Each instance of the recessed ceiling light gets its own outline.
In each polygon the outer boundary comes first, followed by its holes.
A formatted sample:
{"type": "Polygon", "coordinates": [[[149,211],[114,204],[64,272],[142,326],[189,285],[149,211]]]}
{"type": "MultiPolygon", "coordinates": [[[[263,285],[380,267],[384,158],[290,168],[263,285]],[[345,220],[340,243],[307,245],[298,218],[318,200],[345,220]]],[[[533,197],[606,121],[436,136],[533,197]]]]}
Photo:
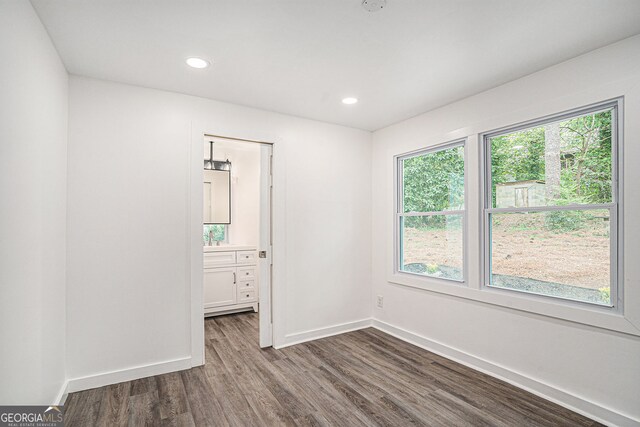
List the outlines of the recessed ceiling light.
{"type": "Polygon", "coordinates": [[[350,105],[354,104],[358,102],[358,99],[354,97],[348,97],[343,99],[342,98],[342,103],[345,104],[350,105]]]}
{"type": "Polygon", "coordinates": [[[186,63],[191,67],[200,69],[208,67],[210,65],[209,61],[207,61],[203,59],[195,57],[191,57],[187,59],[186,58],[186,63]]]}

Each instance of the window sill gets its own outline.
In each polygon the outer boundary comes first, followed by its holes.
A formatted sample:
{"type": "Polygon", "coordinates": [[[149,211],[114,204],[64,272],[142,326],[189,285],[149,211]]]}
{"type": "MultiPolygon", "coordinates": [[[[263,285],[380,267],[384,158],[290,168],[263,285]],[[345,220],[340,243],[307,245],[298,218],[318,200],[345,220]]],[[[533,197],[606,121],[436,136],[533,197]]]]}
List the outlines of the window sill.
{"type": "Polygon", "coordinates": [[[441,278],[436,276],[432,276],[425,274],[415,273],[407,271],[401,271],[396,274],[401,277],[407,277],[414,278],[418,280],[426,279],[435,283],[439,283],[445,285],[451,285],[466,286],[466,281],[463,279],[441,278]]]}
{"type": "Polygon", "coordinates": [[[636,336],[640,336],[640,329],[616,309],[584,303],[555,300],[551,297],[532,295],[524,295],[506,290],[477,286],[465,286],[465,283],[455,282],[413,274],[395,273],[388,276],[388,282],[394,284],[475,301],[508,308],[514,310],[537,314],[541,316],[559,319],[636,336]]]}

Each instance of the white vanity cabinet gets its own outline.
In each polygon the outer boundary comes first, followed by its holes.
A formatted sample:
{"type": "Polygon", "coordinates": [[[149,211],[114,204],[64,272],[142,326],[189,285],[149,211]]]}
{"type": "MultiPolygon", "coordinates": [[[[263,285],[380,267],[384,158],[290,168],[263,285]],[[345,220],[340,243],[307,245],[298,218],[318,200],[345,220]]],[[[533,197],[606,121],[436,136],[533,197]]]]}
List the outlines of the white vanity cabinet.
{"type": "Polygon", "coordinates": [[[236,284],[235,280],[236,272],[236,267],[225,267],[221,268],[205,268],[203,276],[204,288],[204,303],[205,312],[209,309],[224,306],[232,305],[236,303],[236,284]]]}
{"type": "Polygon", "coordinates": [[[205,248],[203,263],[204,303],[205,316],[224,314],[252,309],[256,312],[258,311],[257,278],[257,254],[255,249],[244,247],[240,250],[221,249],[216,247],[214,248],[205,248]]]}

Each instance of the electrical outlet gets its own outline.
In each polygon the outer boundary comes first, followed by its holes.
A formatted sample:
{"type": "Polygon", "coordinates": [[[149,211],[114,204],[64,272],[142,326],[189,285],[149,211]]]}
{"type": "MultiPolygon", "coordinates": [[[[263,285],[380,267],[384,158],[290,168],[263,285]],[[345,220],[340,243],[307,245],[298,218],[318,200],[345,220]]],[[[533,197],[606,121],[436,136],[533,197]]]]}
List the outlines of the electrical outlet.
{"type": "Polygon", "coordinates": [[[377,298],[377,307],[379,308],[383,308],[383,296],[378,295],[377,298]]]}

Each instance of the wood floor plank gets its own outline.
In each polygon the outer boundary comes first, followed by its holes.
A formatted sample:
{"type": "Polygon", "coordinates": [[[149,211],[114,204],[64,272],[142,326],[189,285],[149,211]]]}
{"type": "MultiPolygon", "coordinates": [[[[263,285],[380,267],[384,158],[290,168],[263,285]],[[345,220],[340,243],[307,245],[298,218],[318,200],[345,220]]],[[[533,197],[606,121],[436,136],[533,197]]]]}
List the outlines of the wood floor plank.
{"type": "MultiPolygon", "coordinates": [[[[461,369],[455,371],[459,375],[453,375],[452,369],[439,363],[447,359],[430,357],[424,360],[419,360],[412,358],[404,352],[390,351],[387,347],[384,339],[366,343],[370,348],[371,354],[370,358],[382,357],[392,362],[391,366],[380,363],[400,378],[404,378],[407,382],[409,388],[415,390],[417,385],[424,385],[425,381],[430,388],[427,392],[431,394],[441,390],[445,390],[452,395],[470,405],[468,410],[473,413],[477,409],[481,411],[491,407],[491,413],[498,412],[502,414],[502,422],[499,417],[487,416],[491,421],[490,425],[512,425],[522,421],[521,417],[511,417],[512,411],[504,411],[505,403],[495,399],[497,392],[492,387],[497,385],[504,388],[505,383],[485,383],[484,379],[493,378],[450,361],[446,363],[461,369]],[[461,380],[465,381],[468,386],[462,389],[458,386],[461,380]],[[494,399],[489,398],[486,390],[493,390],[494,399]],[[413,373],[409,379],[405,377],[405,373],[413,373]]],[[[456,407],[443,400],[440,410],[446,412],[456,407]]],[[[478,420],[477,424],[483,424],[482,420],[478,420]]],[[[354,341],[358,342],[361,338],[355,338],[354,341]]]]}
{"type": "MultiPolygon", "coordinates": [[[[332,387],[328,387],[319,374],[319,367],[308,363],[309,359],[304,357],[297,358],[295,363],[289,358],[283,358],[273,363],[280,367],[283,371],[296,378],[297,380],[305,389],[313,391],[314,395],[314,403],[317,408],[316,416],[321,415],[332,425],[340,425],[345,420],[349,420],[349,426],[367,426],[369,423],[368,417],[360,411],[357,407],[346,404],[336,405],[336,401],[341,401],[342,397],[340,393],[332,387]]],[[[293,347],[288,349],[289,352],[296,351],[293,347]]]]}
{"type": "Polygon", "coordinates": [[[196,425],[191,414],[192,413],[187,412],[170,417],[171,418],[162,419],[158,425],[162,427],[195,427],[196,425]]]}
{"type": "Polygon", "coordinates": [[[178,415],[189,412],[190,410],[184,385],[180,373],[176,372],[154,377],[156,384],[156,388],[159,399],[159,413],[161,419],[174,418],[178,415]]]}
{"type": "Polygon", "coordinates": [[[320,368],[321,373],[334,388],[350,403],[356,407],[370,419],[372,425],[388,426],[395,425],[405,425],[403,418],[393,411],[386,410],[374,401],[368,399],[323,367],[320,368]]]}
{"type": "Polygon", "coordinates": [[[107,386],[100,407],[99,413],[96,422],[97,425],[115,425],[120,426],[128,424],[129,400],[131,382],[125,382],[107,386]]]}
{"type": "Polygon", "coordinates": [[[159,425],[161,421],[159,410],[159,406],[160,400],[157,391],[151,391],[146,393],[140,393],[130,396],[129,400],[128,417],[128,425],[132,427],[139,426],[151,427],[159,425]]]}
{"type": "MultiPolygon", "coordinates": [[[[403,377],[389,369],[381,369],[382,363],[377,357],[371,362],[364,358],[358,358],[359,361],[363,361],[362,366],[354,365],[350,373],[352,377],[360,377],[365,381],[367,377],[378,382],[385,391],[382,398],[384,403],[391,407],[395,406],[402,409],[409,409],[409,413],[414,414],[420,414],[428,410],[431,415],[430,420],[437,421],[434,425],[453,424],[464,424],[464,419],[458,417],[447,409],[435,401],[425,401],[424,396],[438,389],[431,387],[420,387],[420,384],[410,377],[403,377]],[[388,381],[391,372],[398,381],[388,381]],[[412,407],[417,410],[411,411],[412,407]]],[[[416,418],[423,424],[430,425],[431,423],[424,419],[424,417],[417,416],[416,418]]]]}
{"type": "Polygon", "coordinates": [[[210,340],[213,348],[223,362],[227,370],[232,372],[239,382],[245,382],[254,375],[260,378],[268,391],[275,397],[279,404],[283,408],[290,414],[290,418],[300,418],[316,410],[312,403],[313,397],[308,390],[302,388],[294,381],[290,382],[287,377],[282,375],[258,347],[257,342],[252,346],[248,346],[244,343],[238,342],[244,340],[245,335],[233,325],[229,323],[229,319],[221,319],[216,322],[221,328],[225,337],[219,340],[210,340]]]}
{"type": "Polygon", "coordinates": [[[280,350],[258,348],[258,314],[242,313],[205,319],[205,366],[70,394],[65,409],[65,422],[67,426],[324,426],[494,426],[498,427],[559,426],[600,426],[596,422],[502,381],[412,345],[375,329],[365,329],[284,348],[280,350]]]}
{"type": "Polygon", "coordinates": [[[316,343],[312,342],[304,345],[315,357],[324,362],[322,369],[331,372],[360,394],[369,397],[373,400],[379,399],[387,393],[381,385],[377,385],[371,382],[368,377],[359,376],[355,374],[356,368],[352,361],[353,359],[347,355],[340,354],[335,348],[326,345],[328,343],[316,343]]]}
{"type": "MultiPolygon", "coordinates": [[[[551,422],[552,415],[535,414],[530,407],[523,411],[519,410],[522,405],[531,405],[526,401],[530,399],[536,400],[540,398],[528,393],[518,397],[512,403],[514,391],[504,382],[441,357],[429,357],[431,362],[426,365],[411,361],[420,372],[415,378],[419,381],[426,379],[438,386],[438,391],[443,390],[461,400],[480,410],[485,410],[490,407],[492,413],[499,413],[506,425],[531,421],[536,425],[551,422]],[[529,412],[531,417],[536,418],[538,423],[520,416],[529,412]],[[461,380],[467,384],[465,388],[458,387],[461,380]],[[539,417],[547,417],[540,421],[539,417]],[[486,390],[492,390],[489,395],[486,390]]],[[[400,365],[401,369],[400,373],[406,369],[405,362],[410,356],[405,352],[390,351],[386,346],[387,336],[385,335],[376,340],[372,340],[370,344],[376,353],[386,354],[388,358],[395,360],[406,359],[400,365]]],[[[447,408],[454,409],[447,400],[443,399],[442,404],[448,403],[447,408]]],[[[500,425],[494,416],[491,425],[500,425]]],[[[469,411],[474,412],[473,408],[469,407],[469,411]]],[[[361,339],[356,337],[356,341],[361,339]]]]}
{"type": "Polygon", "coordinates": [[[189,405],[190,411],[196,426],[230,426],[218,399],[222,396],[216,396],[208,381],[203,367],[197,367],[189,370],[182,371],[181,374],[189,405]]]}
{"type": "MultiPolygon", "coordinates": [[[[261,378],[253,372],[253,370],[248,369],[245,376],[235,381],[240,389],[247,397],[248,403],[264,423],[275,426],[284,425],[294,425],[293,420],[267,388],[261,378]]],[[[223,377],[224,369],[224,363],[214,348],[212,341],[208,341],[206,348],[207,363],[205,367],[210,383],[221,381],[223,377]]]]}
{"type": "Polygon", "coordinates": [[[257,364],[252,367],[262,379],[267,389],[271,392],[281,405],[290,415],[292,419],[300,418],[317,411],[317,409],[309,400],[311,396],[308,390],[305,390],[297,384],[293,387],[289,381],[275,368],[269,365],[257,364]]]}
{"type": "Polygon", "coordinates": [[[146,377],[144,378],[138,379],[131,381],[130,396],[152,392],[157,390],[155,377],[146,377]]]}
{"type": "Polygon", "coordinates": [[[238,426],[257,425],[261,423],[260,417],[258,417],[253,408],[248,402],[245,394],[237,385],[234,379],[228,374],[224,373],[220,377],[218,381],[210,381],[215,396],[220,396],[219,400],[223,411],[231,426],[238,426]]]}
{"type": "Polygon", "coordinates": [[[70,427],[96,425],[99,413],[106,387],[91,389],[82,392],[69,394],[69,404],[65,406],[65,426],[70,427]]]}
{"type": "MultiPolygon", "coordinates": [[[[228,420],[230,425],[235,426],[256,425],[260,423],[260,419],[248,402],[244,392],[237,385],[236,379],[246,375],[239,375],[237,370],[232,373],[225,369],[225,365],[216,350],[222,352],[225,345],[216,339],[209,341],[209,345],[207,345],[207,354],[211,357],[218,357],[219,363],[215,363],[217,359],[211,360],[214,362],[217,369],[210,369],[204,368],[205,374],[213,393],[217,397],[223,412],[228,420]]],[[[234,350],[227,348],[232,352],[234,350]]],[[[234,356],[230,357],[235,360],[234,356]]]]}
{"type": "Polygon", "coordinates": [[[221,329],[216,323],[216,317],[209,317],[204,319],[205,327],[205,339],[218,339],[224,337],[221,329]]]}
{"type": "Polygon", "coordinates": [[[303,427],[323,427],[332,425],[325,417],[320,414],[314,413],[315,414],[310,414],[306,416],[295,420],[295,425],[303,427]]]}

